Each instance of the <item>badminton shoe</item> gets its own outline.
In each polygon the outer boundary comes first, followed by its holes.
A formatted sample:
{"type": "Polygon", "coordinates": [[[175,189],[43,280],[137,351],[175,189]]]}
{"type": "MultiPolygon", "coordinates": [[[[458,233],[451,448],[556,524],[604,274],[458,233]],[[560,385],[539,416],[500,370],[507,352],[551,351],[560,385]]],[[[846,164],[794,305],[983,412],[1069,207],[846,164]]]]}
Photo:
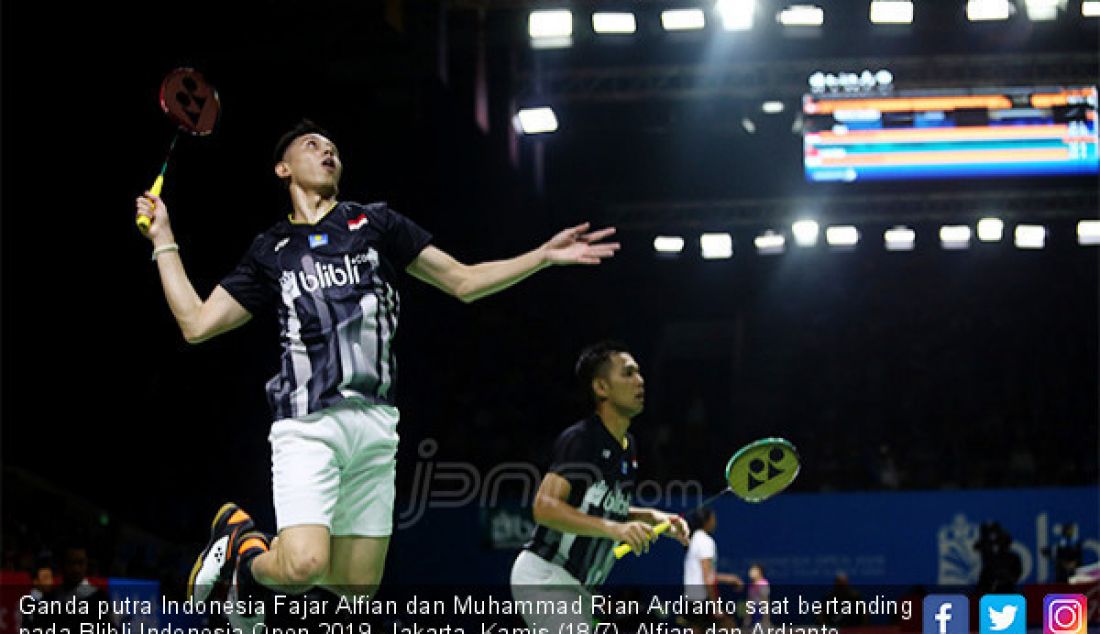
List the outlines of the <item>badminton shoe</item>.
{"type": "Polygon", "coordinates": [[[238,548],[241,536],[255,526],[249,515],[234,503],[226,503],[219,510],[212,521],[209,541],[194,563],[188,582],[188,599],[194,602],[204,602],[216,588],[224,588],[230,581],[235,568],[238,548]]]}

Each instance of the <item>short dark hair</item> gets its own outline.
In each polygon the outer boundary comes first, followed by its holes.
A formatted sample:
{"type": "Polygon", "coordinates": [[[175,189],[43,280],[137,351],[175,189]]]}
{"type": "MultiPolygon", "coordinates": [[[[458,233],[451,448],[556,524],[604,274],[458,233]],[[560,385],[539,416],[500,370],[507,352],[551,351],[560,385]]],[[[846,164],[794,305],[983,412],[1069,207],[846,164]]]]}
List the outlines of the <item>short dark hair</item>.
{"type": "Polygon", "coordinates": [[[589,346],[582,351],[575,366],[575,373],[581,388],[595,405],[596,397],[591,387],[592,382],[595,377],[605,372],[609,366],[612,355],[618,353],[630,353],[629,348],[621,342],[612,340],[605,340],[589,346]]]}
{"type": "Polygon", "coordinates": [[[689,519],[692,531],[700,529],[704,526],[715,513],[711,507],[701,507],[693,513],[689,519]]]}
{"type": "Polygon", "coordinates": [[[274,158],[275,163],[282,161],[287,148],[292,144],[294,140],[301,136],[312,133],[319,134],[327,138],[332,139],[327,131],[309,119],[301,119],[296,125],[281,136],[275,145],[274,158]]]}

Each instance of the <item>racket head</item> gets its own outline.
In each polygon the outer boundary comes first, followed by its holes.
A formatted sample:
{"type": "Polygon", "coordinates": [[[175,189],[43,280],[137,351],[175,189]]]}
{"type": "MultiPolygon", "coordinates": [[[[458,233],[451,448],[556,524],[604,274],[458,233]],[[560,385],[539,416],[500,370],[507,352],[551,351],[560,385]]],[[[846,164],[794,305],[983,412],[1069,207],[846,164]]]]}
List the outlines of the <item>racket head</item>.
{"type": "Polygon", "coordinates": [[[799,473],[801,464],[800,457],[794,445],[786,439],[775,437],[770,437],[755,441],[739,449],[727,463],[725,474],[729,490],[745,501],[755,503],[763,501],[785,490],[795,479],[799,473]]]}
{"type": "Polygon", "coordinates": [[[220,114],[220,103],[217,92],[205,79],[201,73],[192,68],[176,68],[167,74],[161,84],[159,98],[161,108],[171,120],[179,126],[180,130],[196,136],[205,136],[213,131],[220,114]]]}

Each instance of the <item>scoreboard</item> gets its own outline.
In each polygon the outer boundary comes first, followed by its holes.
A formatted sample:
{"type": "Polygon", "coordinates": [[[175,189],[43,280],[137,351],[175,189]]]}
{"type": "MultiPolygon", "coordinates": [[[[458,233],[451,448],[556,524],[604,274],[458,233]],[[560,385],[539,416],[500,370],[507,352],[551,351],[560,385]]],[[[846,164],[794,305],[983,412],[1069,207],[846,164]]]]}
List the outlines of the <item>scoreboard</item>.
{"type": "Polygon", "coordinates": [[[803,100],[804,175],[810,182],[923,179],[930,178],[974,178],[1098,174],[1097,87],[1093,87],[1021,88],[898,92],[886,95],[804,95],[803,100]]]}

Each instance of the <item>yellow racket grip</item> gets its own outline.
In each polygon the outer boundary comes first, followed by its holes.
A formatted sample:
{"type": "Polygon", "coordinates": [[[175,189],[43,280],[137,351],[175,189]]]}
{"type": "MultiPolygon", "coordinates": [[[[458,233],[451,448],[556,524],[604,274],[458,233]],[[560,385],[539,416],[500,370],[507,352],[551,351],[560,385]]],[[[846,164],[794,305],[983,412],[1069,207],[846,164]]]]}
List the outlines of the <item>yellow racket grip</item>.
{"type": "MultiPolygon", "coordinates": [[[[138,215],[135,222],[138,228],[143,234],[147,232],[151,225],[151,220],[149,217],[142,215],[138,215]]],[[[153,196],[159,196],[163,186],[164,178],[163,174],[159,174],[156,178],[152,186],[149,191],[153,196]]]]}
{"type": "MultiPolygon", "coordinates": [[[[614,552],[616,559],[620,559],[624,556],[632,551],[631,545],[625,543],[615,547],[614,552]]],[[[658,536],[669,529],[671,525],[671,522],[666,520],[654,526],[652,530],[655,536],[658,536]]]]}

